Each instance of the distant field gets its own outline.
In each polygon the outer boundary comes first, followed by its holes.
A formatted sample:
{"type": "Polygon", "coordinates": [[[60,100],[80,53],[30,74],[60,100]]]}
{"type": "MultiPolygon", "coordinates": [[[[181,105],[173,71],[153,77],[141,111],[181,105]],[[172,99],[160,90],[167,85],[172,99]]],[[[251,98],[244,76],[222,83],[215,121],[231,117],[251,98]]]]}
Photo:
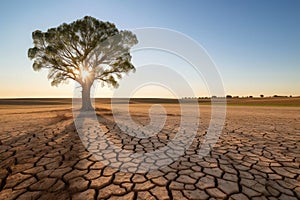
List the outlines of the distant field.
{"type": "MultiPolygon", "coordinates": [[[[226,101],[228,106],[277,106],[300,107],[300,97],[285,98],[281,97],[273,97],[271,98],[227,98],[226,101]]],[[[18,99],[0,99],[0,108],[9,108],[13,107],[16,108],[26,106],[33,106],[43,107],[51,105],[59,106],[63,106],[70,105],[71,107],[72,102],[72,98],[22,98],[18,99]]],[[[136,103],[141,104],[145,103],[148,104],[176,104],[182,100],[174,99],[152,98],[134,98],[130,100],[131,105],[136,103]]],[[[96,105],[107,104],[111,103],[111,98],[95,98],[96,105]]],[[[198,99],[199,105],[211,105],[211,99],[198,99]]],[[[124,103],[127,101],[124,99],[117,99],[116,102],[119,103],[124,103]]],[[[182,101],[187,103],[192,100],[187,99],[182,101]]]]}
{"type": "MultiPolygon", "coordinates": [[[[228,98],[226,99],[227,103],[227,105],[232,106],[290,106],[295,107],[293,106],[299,107],[300,105],[300,97],[288,98],[277,97],[274,97],[270,98],[228,98]]],[[[202,103],[202,100],[199,100],[200,103],[202,103]]]]}

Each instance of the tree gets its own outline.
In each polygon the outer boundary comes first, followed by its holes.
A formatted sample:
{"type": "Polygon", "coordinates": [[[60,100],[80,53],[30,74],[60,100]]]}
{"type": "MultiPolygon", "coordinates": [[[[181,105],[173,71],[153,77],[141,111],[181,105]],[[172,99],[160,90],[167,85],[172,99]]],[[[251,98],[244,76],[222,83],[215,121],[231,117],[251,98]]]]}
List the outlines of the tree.
{"type": "Polygon", "coordinates": [[[107,86],[118,87],[118,81],[123,75],[136,70],[131,61],[130,49],[138,42],[136,37],[131,31],[119,31],[113,23],[100,21],[90,16],[86,16],[69,24],[64,23],[56,28],[51,28],[44,32],[37,30],[32,33],[34,47],[28,50],[28,57],[34,61],[32,66],[35,71],[43,69],[48,69],[48,79],[52,80],[51,85],[56,86],[69,80],[73,80],[79,83],[82,88],[82,110],[93,110],[90,97],[90,90],[95,80],[102,82],[102,86],[106,84],[107,86]]]}

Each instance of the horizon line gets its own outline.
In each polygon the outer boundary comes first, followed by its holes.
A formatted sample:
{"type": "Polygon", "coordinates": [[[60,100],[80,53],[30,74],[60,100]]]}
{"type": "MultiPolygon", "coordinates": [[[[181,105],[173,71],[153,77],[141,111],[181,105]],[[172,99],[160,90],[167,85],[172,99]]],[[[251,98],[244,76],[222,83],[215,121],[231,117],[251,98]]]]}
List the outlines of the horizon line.
{"type": "MultiPolygon", "coordinates": [[[[300,95],[278,95],[259,97],[261,96],[238,96],[228,95],[231,97],[223,96],[219,96],[211,95],[213,96],[209,96],[189,97],[174,98],[168,97],[95,97],[94,99],[138,99],[203,99],[222,98],[250,98],[248,99],[255,98],[261,98],[259,99],[266,98],[300,98],[300,95]]],[[[75,97],[0,97],[0,100],[21,100],[40,99],[72,99],[75,97]]],[[[81,97],[76,97],[79,99],[81,99],[81,97]]]]}

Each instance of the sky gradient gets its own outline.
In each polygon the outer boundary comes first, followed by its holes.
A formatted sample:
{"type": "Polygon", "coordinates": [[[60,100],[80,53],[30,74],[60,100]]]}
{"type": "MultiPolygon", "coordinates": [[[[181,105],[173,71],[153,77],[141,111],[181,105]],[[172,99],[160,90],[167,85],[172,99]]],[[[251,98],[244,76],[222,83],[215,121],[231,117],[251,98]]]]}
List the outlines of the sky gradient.
{"type": "MultiPolygon", "coordinates": [[[[58,26],[64,22],[68,23],[87,15],[92,16],[100,20],[114,22],[119,29],[132,29],[144,27],[159,27],[171,29],[181,32],[192,38],[204,47],[216,65],[222,77],[226,94],[245,96],[251,95],[256,96],[263,94],[267,96],[278,95],[300,95],[300,1],[187,1],[104,1],[69,1],[65,0],[41,1],[30,0],[26,1],[6,0],[0,2],[0,36],[1,40],[0,51],[0,65],[1,69],[0,80],[0,98],[31,97],[72,97],[73,84],[52,87],[47,79],[47,71],[33,72],[32,63],[27,57],[27,51],[32,45],[31,33],[38,29],[45,31],[49,28],[58,26]]],[[[157,88],[157,93],[149,93],[149,88],[145,87],[145,92],[139,90],[140,97],[168,97],[169,93],[157,88]]],[[[100,97],[112,97],[113,90],[109,88],[98,88],[96,95],[100,97]]],[[[206,92],[198,90],[196,96],[207,96],[206,92]]]]}

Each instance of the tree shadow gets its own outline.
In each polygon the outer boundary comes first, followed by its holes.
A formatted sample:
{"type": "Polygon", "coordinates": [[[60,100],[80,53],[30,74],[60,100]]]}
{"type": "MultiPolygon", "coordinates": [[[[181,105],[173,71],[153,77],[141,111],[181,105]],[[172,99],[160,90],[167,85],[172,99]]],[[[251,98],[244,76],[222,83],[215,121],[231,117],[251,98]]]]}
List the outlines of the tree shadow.
{"type": "MultiPolygon", "coordinates": [[[[67,116],[58,111],[58,115],[52,119],[50,123],[45,124],[45,129],[40,130],[17,136],[3,142],[2,147],[7,146],[7,149],[0,153],[1,169],[7,169],[7,174],[0,189],[0,191],[4,188],[7,183],[8,177],[15,173],[30,174],[34,177],[38,178],[40,173],[44,173],[46,177],[51,177],[51,173],[62,168],[66,168],[71,167],[73,172],[75,164],[84,158],[89,158],[90,156],[80,139],[75,128],[72,116],[67,116]],[[44,168],[44,172],[37,171],[32,173],[40,166],[44,168]]],[[[49,195],[49,197],[57,196],[55,197],[71,198],[72,192],[70,188],[70,183],[64,179],[65,174],[63,174],[59,177],[54,177],[58,180],[55,182],[61,181],[65,183],[64,187],[54,192],[50,192],[51,188],[50,186],[49,191],[43,191],[40,195],[49,195]]],[[[29,125],[25,126],[29,128],[29,125]]]]}

